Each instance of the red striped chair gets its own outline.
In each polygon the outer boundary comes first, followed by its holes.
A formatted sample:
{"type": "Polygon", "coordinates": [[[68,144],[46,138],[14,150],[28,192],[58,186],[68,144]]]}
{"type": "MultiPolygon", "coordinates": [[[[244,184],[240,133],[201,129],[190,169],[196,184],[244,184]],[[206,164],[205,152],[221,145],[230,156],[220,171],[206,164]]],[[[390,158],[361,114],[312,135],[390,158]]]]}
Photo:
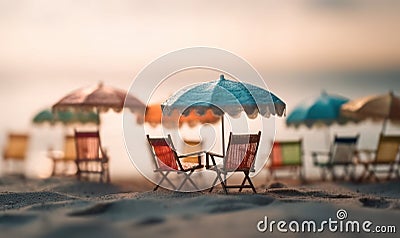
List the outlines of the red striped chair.
{"type": "Polygon", "coordinates": [[[170,135],[166,137],[158,138],[151,138],[147,134],[147,140],[148,140],[154,161],[155,167],[154,172],[160,173],[161,178],[154,189],[155,192],[165,180],[172,188],[174,190],[180,190],[188,181],[196,190],[200,190],[198,187],[190,177],[195,171],[203,168],[204,167],[201,162],[201,156],[204,152],[203,151],[186,154],[178,155],[174,146],[170,135]],[[179,186],[175,186],[172,182],[168,177],[169,173],[174,173],[186,175],[184,179],[179,186]],[[194,156],[197,155],[197,163],[182,163],[181,159],[194,156]]]}
{"type": "Polygon", "coordinates": [[[99,133],[99,131],[89,131],[91,132],[83,131],[79,132],[75,130],[76,159],[77,171],[77,177],[80,181],[83,176],[90,176],[90,174],[98,174],[100,178],[100,182],[110,182],[109,165],[109,158],[105,150],[102,149],[99,133]]]}
{"type": "Polygon", "coordinates": [[[225,157],[211,152],[206,153],[206,168],[210,169],[216,172],[217,175],[211,187],[210,192],[212,191],[218,180],[220,181],[224,191],[227,195],[229,188],[239,188],[239,192],[241,192],[243,188],[251,188],[254,193],[256,193],[256,190],[248,174],[255,171],[254,166],[256,157],[261,135],[261,131],[257,134],[250,134],[234,135],[230,133],[229,141],[225,157]],[[226,179],[228,173],[234,173],[237,172],[242,172],[244,175],[244,179],[240,185],[228,185],[227,182],[227,177],[226,179]],[[216,162],[215,157],[223,158],[223,164],[217,164],[216,162]],[[210,158],[213,164],[210,167],[209,162],[210,158]],[[246,181],[248,182],[248,185],[245,185],[246,181]],[[221,176],[224,175],[224,178],[221,176]]]}

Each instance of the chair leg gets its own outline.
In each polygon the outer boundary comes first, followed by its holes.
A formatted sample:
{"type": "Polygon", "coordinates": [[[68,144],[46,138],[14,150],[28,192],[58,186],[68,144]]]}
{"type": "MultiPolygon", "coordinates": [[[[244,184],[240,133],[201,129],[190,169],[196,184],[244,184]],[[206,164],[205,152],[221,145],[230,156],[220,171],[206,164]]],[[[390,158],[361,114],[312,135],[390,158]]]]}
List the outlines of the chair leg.
{"type": "Polygon", "coordinates": [[[240,186],[239,191],[240,193],[242,191],[243,187],[245,184],[247,177],[245,176],[240,186]]]}
{"type": "Polygon", "coordinates": [[[53,167],[52,171],[51,176],[55,176],[56,174],[56,163],[55,159],[51,160],[53,161],[53,167]]]}
{"type": "Polygon", "coordinates": [[[187,173],[184,173],[185,177],[185,178],[180,185],[177,190],[180,190],[186,182],[187,181],[189,181],[192,185],[197,191],[200,190],[198,187],[191,178],[190,176],[192,175],[194,171],[190,171],[187,175],[187,173]]]}
{"type": "Polygon", "coordinates": [[[106,169],[107,175],[107,183],[110,183],[111,182],[110,177],[110,173],[109,166],[107,163],[107,171],[106,169]]]}
{"type": "Polygon", "coordinates": [[[387,175],[386,180],[390,180],[391,176],[392,178],[392,174],[394,171],[394,164],[391,164],[388,172],[388,177],[387,175]]]}
{"type": "Polygon", "coordinates": [[[162,176],[162,177],[159,182],[158,182],[156,186],[153,190],[154,191],[156,191],[164,181],[164,180],[172,186],[175,191],[176,189],[176,187],[167,177],[170,172],[171,171],[166,171],[164,174],[163,171],[159,171],[159,172],[162,176]]]}
{"type": "Polygon", "coordinates": [[[81,170],[80,165],[77,161],[76,164],[77,169],[76,174],[77,178],[80,182],[81,178],[81,170]]]}
{"type": "Polygon", "coordinates": [[[201,190],[198,188],[198,187],[190,177],[188,179],[189,181],[193,186],[196,190],[197,191],[201,190]]]}
{"type": "Polygon", "coordinates": [[[326,168],[321,168],[321,179],[322,181],[326,181],[327,179],[327,175],[326,168]]]}
{"type": "Polygon", "coordinates": [[[221,172],[219,172],[219,178],[221,182],[221,184],[226,195],[227,194],[228,194],[227,183],[226,176],[227,178],[227,173],[222,174],[224,175],[224,179],[222,179],[221,172]]]}
{"type": "Polygon", "coordinates": [[[376,166],[374,166],[370,169],[369,173],[369,177],[366,179],[375,180],[377,182],[381,181],[380,180],[377,175],[375,171],[376,171],[376,166]]]}
{"type": "MultiPolygon", "coordinates": [[[[221,187],[222,186],[225,193],[225,194],[229,194],[228,193],[226,186],[226,185],[223,179],[222,178],[221,173],[217,168],[216,173],[217,175],[213,183],[213,185],[209,191],[209,192],[213,192],[212,191],[215,186],[218,179],[219,179],[221,183],[221,187]]],[[[226,174],[224,174],[225,176],[226,178],[226,174]]]]}
{"type": "Polygon", "coordinates": [[[248,181],[251,186],[254,193],[258,193],[257,192],[254,185],[251,180],[248,173],[247,172],[247,177],[248,181]]]}
{"type": "Polygon", "coordinates": [[[369,176],[369,164],[363,164],[363,171],[362,173],[357,180],[359,182],[360,182],[368,178],[369,176]]]}
{"type": "Polygon", "coordinates": [[[219,178],[218,174],[217,174],[215,179],[214,180],[210,189],[209,192],[212,192],[213,189],[216,184],[216,182],[217,182],[219,178]]]}

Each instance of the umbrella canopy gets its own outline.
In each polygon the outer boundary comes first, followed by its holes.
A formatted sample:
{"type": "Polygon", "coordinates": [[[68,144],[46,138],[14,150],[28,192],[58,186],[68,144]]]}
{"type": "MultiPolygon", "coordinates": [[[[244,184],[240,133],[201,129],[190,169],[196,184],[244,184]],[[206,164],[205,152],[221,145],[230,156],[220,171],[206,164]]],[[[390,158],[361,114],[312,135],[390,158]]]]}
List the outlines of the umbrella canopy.
{"type": "Polygon", "coordinates": [[[139,123],[143,122],[143,117],[146,106],[138,99],[122,90],[118,89],[108,86],[103,85],[103,83],[99,83],[99,84],[93,87],[82,88],[72,92],[64,97],[52,106],[53,111],[61,111],[75,109],[81,111],[87,111],[106,112],[110,109],[114,110],[115,112],[119,112],[125,107],[129,109],[139,117],[137,119],[139,123]]]}
{"type": "Polygon", "coordinates": [[[40,124],[49,123],[53,125],[57,123],[61,123],[65,125],[73,124],[75,123],[79,123],[83,124],[90,123],[99,124],[100,120],[98,114],[94,112],[79,112],[68,110],[70,111],[58,111],[54,113],[49,109],[45,109],[36,114],[32,120],[33,124],[40,124]]]}
{"type": "Polygon", "coordinates": [[[297,105],[288,116],[286,122],[287,126],[293,126],[297,127],[303,124],[310,128],[315,125],[330,125],[334,123],[344,124],[350,120],[340,114],[340,109],[343,104],[350,100],[342,96],[327,94],[324,90],[319,97],[313,98],[310,100],[304,101],[297,105]]]}
{"type": "Polygon", "coordinates": [[[179,91],[173,95],[166,101],[162,104],[163,112],[168,115],[171,115],[173,110],[177,110],[181,112],[185,115],[189,115],[192,110],[194,110],[200,115],[204,115],[208,109],[211,109],[214,115],[223,115],[225,112],[233,117],[239,117],[241,112],[245,112],[249,118],[255,118],[259,114],[266,117],[273,115],[283,116],[285,112],[286,104],[280,99],[272,93],[262,88],[250,84],[234,81],[226,80],[222,74],[218,80],[202,83],[187,87],[179,91]]]}
{"type": "Polygon", "coordinates": [[[175,113],[170,116],[162,116],[162,110],[160,104],[155,104],[147,106],[145,116],[145,122],[149,124],[154,127],[162,123],[164,127],[165,126],[170,128],[174,127],[177,121],[180,127],[185,123],[191,127],[193,127],[200,123],[215,123],[219,121],[220,117],[213,114],[211,110],[207,110],[205,114],[201,116],[192,111],[189,115],[185,116],[175,113]]]}
{"type": "Polygon", "coordinates": [[[60,110],[73,108],[77,108],[81,110],[88,110],[86,111],[95,110],[101,112],[105,112],[112,108],[116,112],[120,112],[124,107],[129,108],[133,113],[140,112],[144,112],[145,106],[140,100],[122,90],[118,89],[108,86],[103,85],[103,83],[99,83],[99,84],[93,87],[82,88],[72,92],[64,97],[52,106],[53,110],[60,110]]]}
{"type": "Polygon", "coordinates": [[[265,117],[272,115],[282,116],[285,112],[286,104],[280,99],[272,93],[262,88],[246,83],[228,80],[222,74],[219,80],[212,81],[189,86],[177,92],[168,99],[162,105],[164,115],[171,115],[176,111],[185,115],[189,115],[194,111],[199,115],[205,115],[209,109],[214,115],[221,116],[222,132],[222,152],[225,153],[224,134],[224,112],[233,117],[239,117],[242,112],[245,112],[249,118],[255,118],[259,114],[265,117]]]}
{"type": "Polygon", "coordinates": [[[382,128],[382,132],[386,131],[385,130],[387,119],[396,122],[400,122],[400,97],[396,96],[393,92],[386,93],[388,94],[368,96],[353,100],[341,106],[341,111],[342,115],[353,118],[359,120],[371,119],[376,120],[385,120],[382,128]]]}

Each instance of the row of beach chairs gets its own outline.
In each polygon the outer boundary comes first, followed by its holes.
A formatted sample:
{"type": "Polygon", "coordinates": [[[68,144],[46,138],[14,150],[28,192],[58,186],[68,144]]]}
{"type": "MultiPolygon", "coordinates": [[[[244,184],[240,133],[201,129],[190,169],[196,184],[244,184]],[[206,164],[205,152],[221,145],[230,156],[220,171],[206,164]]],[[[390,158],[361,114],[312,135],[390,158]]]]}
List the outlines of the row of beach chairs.
{"type": "MultiPolygon", "coordinates": [[[[357,150],[358,135],[354,137],[343,137],[335,136],[330,151],[323,152],[319,151],[311,153],[314,165],[321,169],[321,177],[324,181],[329,178],[334,179],[355,179],[360,180],[373,179],[380,180],[378,174],[385,174],[388,179],[395,175],[399,176],[399,158],[400,136],[380,135],[377,150],[357,150]],[[361,166],[363,170],[360,176],[356,178],[356,168],[361,166]],[[340,168],[341,173],[337,173],[340,168]]],[[[225,184],[227,180],[221,178],[230,172],[239,171],[244,172],[244,179],[242,185],[233,187],[242,188],[246,187],[254,189],[248,174],[254,171],[254,162],[260,137],[255,135],[235,135],[231,133],[229,142],[225,156],[199,151],[183,155],[177,155],[174,147],[166,149],[165,145],[173,146],[171,138],[152,138],[148,137],[148,141],[152,148],[153,156],[156,167],[155,172],[162,174],[162,181],[168,181],[167,175],[175,170],[188,175],[186,180],[196,186],[190,178],[191,174],[196,170],[204,167],[198,156],[203,152],[206,157],[206,169],[214,169],[218,173],[213,185],[220,179],[225,191],[230,187],[225,184]],[[217,167],[214,157],[222,157],[229,167],[217,167]],[[194,167],[184,167],[181,163],[195,164],[194,167]],[[157,144],[161,149],[167,155],[158,153],[157,144]],[[160,161],[164,155],[170,160],[160,161]]],[[[65,168],[68,163],[76,166],[76,174],[79,179],[86,175],[98,174],[102,182],[110,182],[109,167],[109,159],[101,144],[99,132],[80,132],[76,131],[74,136],[65,136],[64,153],[57,153],[49,150],[48,157],[53,160],[53,166],[52,175],[66,174],[65,168]]],[[[303,149],[303,143],[301,139],[294,141],[275,141],[270,155],[270,159],[267,168],[272,177],[276,177],[280,170],[288,170],[290,175],[296,174],[304,182],[303,149]]],[[[21,134],[10,134],[7,145],[3,151],[4,160],[14,159],[22,161],[25,157],[29,136],[21,134]]],[[[180,184],[177,189],[184,185],[180,184]]],[[[193,144],[197,142],[187,142],[193,144]]]]}
{"type": "MultiPolygon", "coordinates": [[[[52,176],[59,175],[68,175],[69,172],[68,167],[72,167],[73,175],[78,177],[78,179],[96,174],[99,178],[101,182],[110,182],[109,165],[109,158],[106,151],[102,148],[99,131],[81,132],[75,131],[75,135],[69,135],[65,136],[63,151],[48,150],[48,156],[53,162],[52,176]]],[[[25,134],[11,133],[8,136],[8,140],[6,145],[3,149],[3,158],[5,161],[6,166],[10,167],[14,164],[20,165],[25,161],[29,143],[29,135],[25,134]]]]}
{"type": "MultiPolygon", "coordinates": [[[[320,168],[321,172],[321,179],[326,181],[329,177],[333,180],[342,179],[348,179],[361,181],[373,179],[378,180],[381,178],[381,174],[385,175],[386,180],[395,176],[400,177],[399,158],[400,136],[388,135],[381,134],[378,143],[376,150],[358,150],[357,147],[359,136],[349,137],[345,137],[335,136],[329,151],[315,151],[311,152],[314,165],[320,168]],[[356,173],[357,167],[361,167],[363,171],[357,178],[356,173]]],[[[292,175],[297,173],[300,179],[304,181],[303,160],[304,154],[302,149],[303,145],[302,140],[294,141],[275,141],[273,147],[267,167],[272,177],[276,177],[276,172],[280,170],[290,170],[295,172],[289,173],[292,175]]]]}

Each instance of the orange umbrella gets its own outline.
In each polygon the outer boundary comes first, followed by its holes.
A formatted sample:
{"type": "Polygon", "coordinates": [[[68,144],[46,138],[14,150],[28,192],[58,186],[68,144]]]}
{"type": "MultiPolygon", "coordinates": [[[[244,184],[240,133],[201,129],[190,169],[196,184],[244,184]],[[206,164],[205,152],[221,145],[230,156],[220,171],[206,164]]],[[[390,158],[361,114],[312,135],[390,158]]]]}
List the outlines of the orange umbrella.
{"type": "Polygon", "coordinates": [[[186,123],[191,127],[193,127],[200,123],[200,124],[209,123],[215,123],[219,121],[220,117],[214,115],[212,111],[208,110],[204,115],[198,115],[195,111],[191,111],[187,116],[181,115],[177,112],[170,115],[171,116],[166,116],[162,117],[162,110],[160,104],[154,104],[147,106],[145,116],[145,122],[149,124],[154,127],[161,124],[161,119],[163,120],[162,125],[170,128],[174,126],[179,119],[179,127],[186,123]]]}

